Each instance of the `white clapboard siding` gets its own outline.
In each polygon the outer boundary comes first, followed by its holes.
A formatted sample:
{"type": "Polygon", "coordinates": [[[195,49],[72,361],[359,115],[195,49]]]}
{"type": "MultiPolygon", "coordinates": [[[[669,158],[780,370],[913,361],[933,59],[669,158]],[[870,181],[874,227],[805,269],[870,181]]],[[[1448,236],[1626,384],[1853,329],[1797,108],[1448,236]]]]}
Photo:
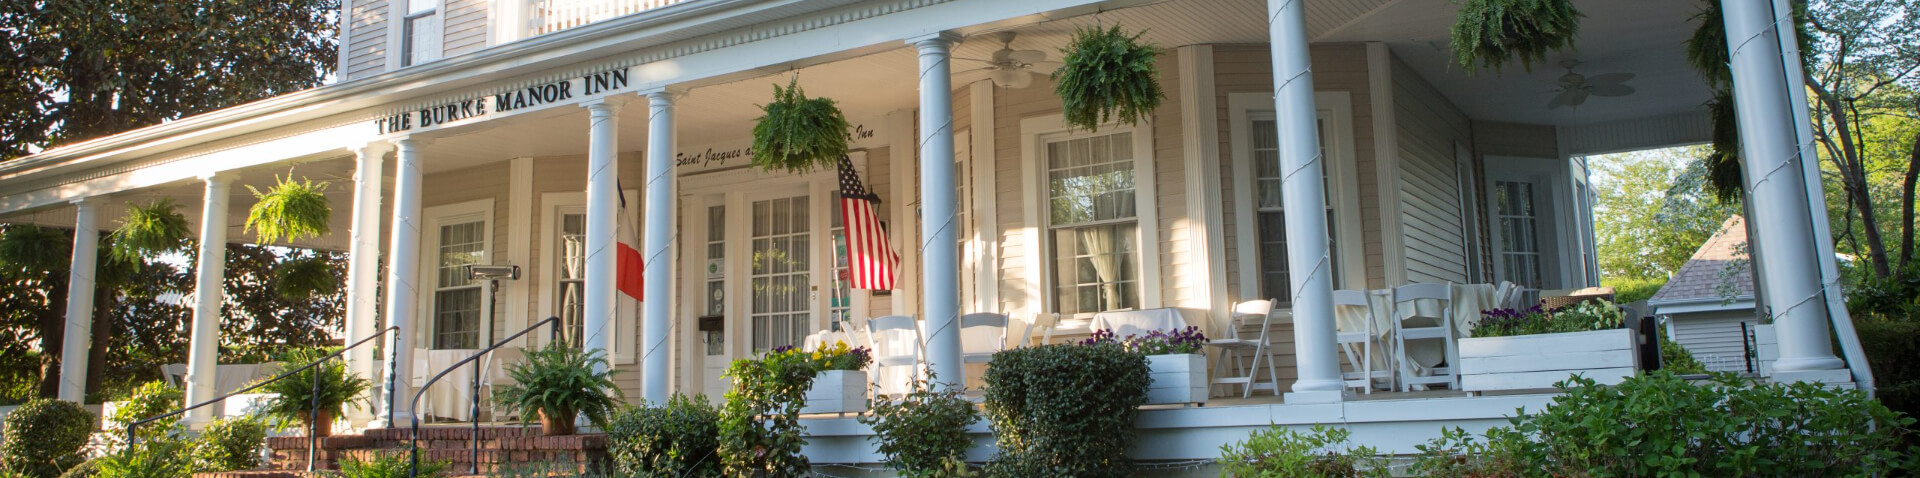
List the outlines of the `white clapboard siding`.
{"type": "Polygon", "coordinates": [[[1467,282],[1467,262],[1464,254],[1465,234],[1462,229],[1455,146],[1472,141],[1470,120],[1415,72],[1396,59],[1393,72],[1395,120],[1398,133],[1400,183],[1399,195],[1405,276],[1410,283],[1467,282]]]}
{"type": "Polygon", "coordinates": [[[1460,339],[1459,345],[1462,389],[1469,391],[1513,390],[1551,388],[1556,383],[1577,375],[1593,379],[1600,383],[1613,384],[1633,375],[1638,367],[1638,356],[1634,353],[1635,333],[1631,328],[1599,331],[1460,339]]]}
{"type": "Polygon", "coordinates": [[[1745,371],[1745,350],[1741,324],[1746,321],[1751,326],[1759,322],[1751,308],[1743,311],[1721,311],[1691,314],[1676,314],[1671,317],[1673,328],[1673,340],[1685,348],[1710,371],[1745,371]]]}
{"type": "Polygon", "coordinates": [[[347,44],[344,63],[345,71],[341,72],[342,78],[348,81],[377,74],[385,71],[389,9],[387,0],[348,0],[352,2],[346,31],[342,33],[347,44]]]}
{"type": "Polygon", "coordinates": [[[489,39],[488,30],[488,0],[446,0],[446,14],[443,33],[443,57],[450,57],[485,48],[489,39]]]}

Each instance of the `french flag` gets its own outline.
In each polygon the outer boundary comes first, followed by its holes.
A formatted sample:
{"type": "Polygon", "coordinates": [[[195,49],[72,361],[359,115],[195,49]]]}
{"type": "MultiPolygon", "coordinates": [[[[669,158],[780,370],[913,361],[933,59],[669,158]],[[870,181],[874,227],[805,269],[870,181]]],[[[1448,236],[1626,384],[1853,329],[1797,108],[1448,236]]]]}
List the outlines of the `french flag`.
{"type": "Polygon", "coordinates": [[[616,255],[617,260],[616,275],[616,289],[637,301],[643,300],[644,259],[639,250],[640,239],[623,194],[624,189],[616,186],[616,194],[619,199],[618,225],[616,255]]]}

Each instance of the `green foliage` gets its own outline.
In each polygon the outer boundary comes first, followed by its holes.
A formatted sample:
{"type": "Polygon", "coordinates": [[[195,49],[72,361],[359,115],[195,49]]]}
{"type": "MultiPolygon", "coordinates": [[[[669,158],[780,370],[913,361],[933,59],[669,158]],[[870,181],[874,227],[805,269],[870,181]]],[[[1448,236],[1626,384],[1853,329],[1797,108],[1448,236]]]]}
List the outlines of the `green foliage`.
{"type": "Polygon", "coordinates": [[[1144,44],[1139,41],[1144,31],[1130,35],[1123,33],[1120,24],[1109,28],[1079,28],[1068,46],[1063,49],[1062,66],[1053,72],[1051,77],[1055,82],[1055,94],[1062,100],[1064,120],[1070,125],[1092,131],[1112,121],[1133,125],[1149,118],[1165,97],[1158,80],[1155,63],[1161,48],[1152,44],[1144,44]]]}
{"type": "Polygon", "coordinates": [[[1889,408],[1913,416],[1920,416],[1920,323],[1914,316],[1896,317],[1876,316],[1861,314],[1853,318],[1856,330],[1876,382],[1876,397],[1889,408]]]}
{"type": "Polygon", "coordinates": [[[1582,14],[1567,0],[1461,0],[1456,21],[1451,30],[1451,46],[1456,62],[1472,74],[1480,68],[1492,68],[1497,72],[1509,61],[1518,60],[1529,72],[1534,61],[1544,62],[1548,53],[1572,48],[1582,14]]]}
{"type": "Polygon", "coordinates": [[[1617,329],[1624,326],[1624,314],[1620,308],[1611,301],[1602,299],[1584,301],[1571,306],[1558,309],[1550,312],[1553,321],[1570,324],[1575,331],[1592,331],[1617,329]]]}
{"type": "Polygon", "coordinates": [[[1526,438],[1510,429],[1497,427],[1488,431],[1483,440],[1459,428],[1442,428],[1441,436],[1416,447],[1420,454],[1414,457],[1409,470],[1416,476],[1439,478],[1514,478],[1540,475],[1543,467],[1536,456],[1532,455],[1531,445],[1526,438]]]}
{"type": "Polygon", "coordinates": [[[871,363],[872,353],[865,347],[850,347],[843,341],[838,341],[831,345],[823,344],[809,354],[809,358],[814,361],[818,369],[822,371],[838,370],[843,371],[855,371],[864,370],[867,365],[871,363]]]}
{"type": "Polygon", "coordinates": [[[1682,345],[1665,337],[1664,331],[1659,339],[1661,356],[1661,370],[1680,375],[1703,374],[1707,372],[1703,364],[1693,357],[1691,353],[1682,345]]]}
{"type": "Polygon", "coordinates": [[[498,387],[494,399],[502,405],[517,412],[527,424],[537,421],[542,413],[554,419],[572,421],[575,416],[584,415],[595,425],[605,427],[624,395],[615,382],[602,350],[586,351],[561,341],[555,341],[542,348],[526,353],[522,361],[507,365],[506,370],[512,382],[498,387]]]}
{"type": "Polygon", "coordinates": [[[262,465],[260,450],[267,435],[267,426],[259,417],[242,416],[218,420],[210,424],[201,434],[193,445],[192,462],[196,471],[224,471],[247,470],[258,468],[262,465]]]}
{"type": "Polygon", "coordinates": [[[734,383],[719,414],[719,450],[724,474],[728,476],[762,475],[780,477],[800,476],[810,470],[809,461],[799,452],[806,441],[802,438],[798,415],[804,404],[804,397],[818,371],[817,364],[806,355],[784,351],[771,352],[758,359],[743,359],[734,361],[725,373],[734,383]]]}
{"type": "Polygon", "coordinates": [[[875,399],[871,407],[872,413],[859,418],[861,423],[869,425],[876,433],[871,438],[878,443],[878,450],[886,459],[889,466],[909,478],[952,478],[955,471],[965,471],[965,452],[974,443],[967,431],[968,426],[979,420],[980,414],[956,386],[936,391],[931,385],[936,377],[929,372],[927,379],[915,381],[908,394],[900,400],[875,399]],[[952,467],[952,462],[960,462],[957,469],[952,467]]]}
{"type": "MultiPolygon", "coordinates": [[[[413,466],[410,455],[406,450],[394,450],[387,452],[375,453],[367,457],[351,455],[339,462],[339,470],[326,475],[335,478],[409,478],[413,466]]],[[[421,459],[418,464],[417,476],[426,477],[436,476],[448,467],[448,463],[421,459]]]]}
{"type": "MultiPolygon", "coordinates": [[[[128,396],[120,399],[125,402],[105,418],[106,424],[103,428],[112,433],[115,439],[119,439],[127,426],[137,421],[156,416],[184,407],[184,392],[162,381],[155,380],[136,387],[128,396]]],[[[143,440],[163,438],[178,432],[180,416],[176,416],[143,425],[137,430],[137,438],[143,440]]]]}
{"type": "Polygon", "coordinates": [[[807,98],[794,76],[786,89],[774,84],[774,100],[760,107],[764,113],[757,121],[753,129],[752,164],[765,171],[776,172],[807,173],[817,169],[838,167],[841,157],[848,153],[847,129],[851,126],[832,98],[807,98]]]}
{"type": "Polygon", "coordinates": [[[331,265],[336,281],[344,281],[346,257],[344,253],[281,247],[231,243],[226,248],[226,279],[224,283],[227,299],[221,308],[224,317],[244,317],[244,320],[223,320],[222,325],[223,348],[221,360],[262,360],[279,351],[328,344],[333,338],[327,331],[340,329],[346,307],[344,291],[338,290],[329,294],[315,294],[300,300],[290,300],[281,296],[276,272],[291,261],[306,257],[324,257],[331,265]],[[234,352],[266,352],[266,355],[243,356],[234,352]]]}
{"type": "MultiPolygon", "coordinates": [[[[316,410],[336,418],[341,417],[345,404],[359,398],[369,389],[371,381],[348,370],[344,358],[336,357],[263,386],[257,393],[278,394],[263,407],[268,416],[279,418],[285,423],[306,423],[316,410]],[[318,393],[315,393],[315,380],[319,380],[318,393]]],[[[290,352],[282,366],[274,371],[275,376],[327,356],[332,350],[310,349],[290,352]]]]}
{"type": "Polygon", "coordinates": [[[1386,466],[1386,460],[1375,449],[1365,446],[1349,447],[1351,430],[1343,428],[1331,428],[1316,424],[1307,434],[1278,426],[1252,433],[1247,440],[1222,446],[1223,476],[1242,477],[1297,477],[1308,476],[1336,478],[1390,477],[1391,473],[1386,466]]]}
{"type": "Polygon", "coordinates": [[[1848,310],[1857,314],[1883,317],[1912,319],[1920,317],[1920,267],[1910,267],[1902,272],[1886,278],[1867,277],[1857,281],[1846,289],[1846,301],[1848,310]]]}
{"type": "Polygon", "coordinates": [[[183,250],[189,243],[191,234],[184,215],[177,211],[177,203],[170,197],[165,197],[145,205],[129,204],[122,223],[112,234],[112,254],[121,261],[136,262],[149,257],[183,250]]]}
{"type": "Polygon", "coordinates": [[[340,278],[336,273],[336,265],[323,256],[309,256],[285,261],[274,271],[275,291],[281,298],[291,301],[305,300],[315,296],[333,295],[339,293],[342,285],[340,278]]]}
{"type": "Polygon", "coordinates": [[[1474,325],[1470,336],[1477,338],[1592,331],[1616,329],[1623,327],[1624,315],[1613,303],[1603,300],[1590,300],[1549,313],[1536,306],[1525,310],[1495,309],[1484,311],[1481,320],[1474,325]]]}
{"type": "MultiPolygon", "coordinates": [[[[1490,430],[1484,448],[1465,444],[1457,432],[1420,449],[1427,454],[1416,468],[1445,468],[1447,463],[1510,468],[1514,462],[1539,472],[1519,476],[1874,476],[1912,467],[1917,451],[1902,443],[1914,419],[1894,412],[1860,392],[1807,383],[1758,385],[1732,375],[1719,375],[1711,382],[1695,384],[1664,371],[1629,379],[1617,386],[1598,385],[1590,379],[1574,378],[1562,384],[1564,393],[1539,413],[1524,413],[1512,419],[1512,427],[1490,430]]],[[[1484,476],[1470,474],[1438,476],[1484,476]]]]}
{"type": "MultiPolygon", "coordinates": [[[[1587,158],[1593,184],[1594,231],[1601,275],[1609,285],[1624,280],[1631,284],[1650,284],[1646,292],[1649,297],[1667,277],[1678,272],[1694,253],[1729,217],[1740,213],[1740,203],[1719,200],[1701,190],[1702,158],[1711,153],[1708,147],[1698,145],[1592,156],[1587,158]]],[[[1629,303],[1639,300],[1622,296],[1618,302],[1629,303]]]]}
{"type": "MultiPolygon", "coordinates": [[[[59,477],[62,478],[95,478],[99,473],[99,466],[103,459],[91,459],[69,469],[59,477]]],[[[24,475],[10,475],[4,470],[0,470],[0,478],[6,478],[24,475]]]]}
{"type": "Polygon", "coordinates": [[[324,193],[329,184],[325,182],[316,183],[306,179],[296,182],[290,177],[277,178],[278,184],[264,192],[248,184],[258,201],[250,210],[245,229],[254,233],[259,243],[266,244],[325,236],[330,231],[331,207],[324,193]]]}
{"type": "Polygon", "coordinates": [[[187,459],[188,446],[185,442],[172,438],[142,441],[128,448],[96,460],[98,468],[95,478],[189,478],[194,471],[191,460],[187,459]]]}
{"type": "Polygon", "coordinates": [[[617,471],[624,476],[643,477],[720,477],[720,458],[716,456],[719,414],[704,395],[691,398],[683,395],[673,395],[664,407],[629,407],[618,413],[606,427],[607,447],[617,471]]]}
{"type": "Polygon", "coordinates": [[[70,235],[60,229],[15,224],[8,225],[0,233],[0,268],[10,275],[39,275],[54,271],[66,271],[70,266],[72,240],[70,235]]]}
{"type": "Polygon", "coordinates": [[[1609,277],[1602,280],[1602,286],[1613,288],[1615,292],[1615,298],[1618,303],[1627,304],[1648,300],[1668,282],[1665,278],[1638,279],[1615,278],[1609,277]]]}
{"type": "Polygon", "coordinates": [[[0,469],[8,469],[34,478],[55,478],[67,469],[85,461],[82,451],[95,425],[96,416],[77,403],[52,399],[37,399],[28,402],[4,417],[4,435],[0,439],[0,469]]]}
{"type": "Polygon", "coordinates": [[[1145,356],[1132,353],[1115,344],[1049,345],[1003,351],[994,355],[985,376],[985,411],[997,439],[998,452],[987,471],[994,476],[1072,476],[1083,477],[1128,476],[1131,467],[1127,454],[1134,442],[1133,423],[1140,405],[1146,401],[1149,373],[1145,356]]]}

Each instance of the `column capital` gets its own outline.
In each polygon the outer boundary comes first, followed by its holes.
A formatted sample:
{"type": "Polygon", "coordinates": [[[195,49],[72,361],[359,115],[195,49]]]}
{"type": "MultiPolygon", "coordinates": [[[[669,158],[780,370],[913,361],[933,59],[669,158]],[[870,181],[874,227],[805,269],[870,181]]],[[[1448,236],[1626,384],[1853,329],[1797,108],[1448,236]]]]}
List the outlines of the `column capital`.
{"type": "Polygon", "coordinates": [[[681,86],[663,86],[639,90],[636,94],[646,97],[652,105],[660,105],[664,104],[670,106],[678,100],[688,94],[689,89],[681,86]]]}
{"type": "Polygon", "coordinates": [[[366,157],[371,156],[378,157],[394,150],[396,146],[395,141],[372,141],[359,145],[350,146],[347,148],[358,157],[366,157]]]}
{"type": "Polygon", "coordinates": [[[225,186],[237,179],[238,175],[235,171],[219,171],[215,172],[205,173],[196,176],[200,179],[210,185],[216,185],[225,186]]]}
{"type": "Polygon", "coordinates": [[[420,146],[431,144],[433,140],[429,138],[410,136],[395,138],[388,141],[400,151],[413,151],[420,146]]]}
{"type": "Polygon", "coordinates": [[[98,201],[93,201],[94,197],[80,197],[67,201],[78,209],[88,210],[96,208],[98,204],[98,201]]]}
{"type": "Polygon", "coordinates": [[[919,48],[923,53],[932,50],[939,50],[944,51],[962,40],[962,35],[952,31],[940,31],[934,33],[906,38],[905,42],[919,48]]]}
{"type": "Polygon", "coordinates": [[[610,95],[585,101],[579,104],[581,107],[587,109],[592,116],[614,116],[620,107],[624,105],[631,98],[624,95],[610,95]]]}

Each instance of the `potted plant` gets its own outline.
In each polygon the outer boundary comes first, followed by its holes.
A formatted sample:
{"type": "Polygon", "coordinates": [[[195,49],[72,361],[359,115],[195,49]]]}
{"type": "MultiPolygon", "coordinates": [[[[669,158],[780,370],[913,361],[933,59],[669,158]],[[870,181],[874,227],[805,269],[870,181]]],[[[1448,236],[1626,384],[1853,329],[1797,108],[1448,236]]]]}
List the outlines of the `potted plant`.
{"type": "Polygon", "coordinates": [[[1145,32],[1128,35],[1117,24],[1110,28],[1082,28],[1077,31],[1068,47],[1063,49],[1063,65],[1050,76],[1055,82],[1055,93],[1062,101],[1064,119],[1070,125],[1092,131],[1112,121],[1134,124],[1149,117],[1165,96],[1157,78],[1155,64],[1159,50],[1157,46],[1140,42],[1139,38],[1145,32]]]}
{"type": "Polygon", "coordinates": [[[302,301],[313,297],[337,294],[341,288],[340,269],[326,257],[320,254],[287,260],[274,270],[273,281],[275,291],[281,298],[293,301],[302,301]]]}
{"type": "Polygon", "coordinates": [[[1117,340],[1110,330],[1098,330],[1085,343],[1119,343],[1130,351],[1145,356],[1148,362],[1150,378],[1146,404],[1179,404],[1194,403],[1203,404],[1208,400],[1206,360],[1201,351],[1207,339],[1197,327],[1190,326],[1173,332],[1153,331],[1143,336],[1136,335],[1117,340]]]}
{"type": "MultiPolygon", "coordinates": [[[[330,436],[333,420],[341,415],[345,404],[358,398],[370,388],[370,381],[349,371],[344,360],[337,357],[268,384],[261,389],[261,393],[276,394],[266,403],[265,412],[285,423],[297,422],[307,427],[317,436],[330,436]]],[[[312,362],[332,353],[328,350],[311,349],[291,352],[274,375],[278,375],[312,362]]]]}
{"type": "Polygon", "coordinates": [[[259,201],[250,209],[244,228],[254,233],[259,243],[264,244],[324,236],[328,233],[331,216],[330,203],[324,195],[329,183],[324,182],[316,183],[310,180],[294,181],[290,177],[278,179],[277,185],[264,192],[250,185],[248,187],[259,201]]]}
{"type": "Polygon", "coordinates": [[[774,85],[774,101],[762,106],[764,115],[757,120],[753,129],[752,164],[765,171],[803,173],[822,168],[836,167],[841,157],[848,153],[847,129],[851,126],[833,100],[826,98],[807,98],[798,84],[795,76],[786,89],[774,85]]]}
{"type": "Polygon", "coordinates": [[[1534,61],[1545,61],[1548,52],[1570,48],[1578,30],[1578,18],[1583,15],[1572,5],[1572,0],[1463,0],[1460,5],[1455,24],[1451,30],[1451,46],[1457,63],[1466,68],[1469,74],[1482,67],[1489,67],[1497,71],[1508,61],[1517,60],[1528,70],[1534,61]]]}
{"type": "Polygon", "coordinates": [[[842,340],[830,346],[823,345],[809,354],[808,358],[815,363],[819,370],[805,396],[805,405],[800,413],[858,413],[868,410],[867,390],[868,376],[864,369],[871,361],[871,354],[866,347],[850,347],[842,340]]]}
{"type": "Polygon", "coordinates": [[[191,233],[183,214],[177,211],[177,205],[172,198],[163,198],[145,205],[130,204],[120,226],[112,233],[111,252],[115,258],[126,261],[138,261],[149,256],[155,256],[183,249],[190,241],[191,233]]]}
{"type": "Polygon", "coordinates": [[[522,361],[507,366],[506,370],[513,383],[499,386],[494,398],[497,402],[519,413],[523,420],[530,422],[537,419],[545,435],[571,435],[576,432],[575,421],[578,416],[584,415],[596,426],[604,427],[624,396],[613,380],[613,375],[601,350],[583,350],[561,341],[555,341],[542,348],[528,352],[522,361]]]}
{"type": "Polygon", "coordinates": [[[1471,337],[1460,339],[1458,348],[1462,389],[1470,392],[1553,388],[1555,384],[1575,374],[1608,384],[1614,384],[1634,375],[1638,367],[1638,355],[1633,351],[1638,339],[1633,330],[1624,327],[1624,316],[1614,304],[1605,300],[1593,300],[1549,312],[1537,306],[1525,310],[1497,309],[1483,311],[1481,320],[1472,328],[1471,337]]]}

